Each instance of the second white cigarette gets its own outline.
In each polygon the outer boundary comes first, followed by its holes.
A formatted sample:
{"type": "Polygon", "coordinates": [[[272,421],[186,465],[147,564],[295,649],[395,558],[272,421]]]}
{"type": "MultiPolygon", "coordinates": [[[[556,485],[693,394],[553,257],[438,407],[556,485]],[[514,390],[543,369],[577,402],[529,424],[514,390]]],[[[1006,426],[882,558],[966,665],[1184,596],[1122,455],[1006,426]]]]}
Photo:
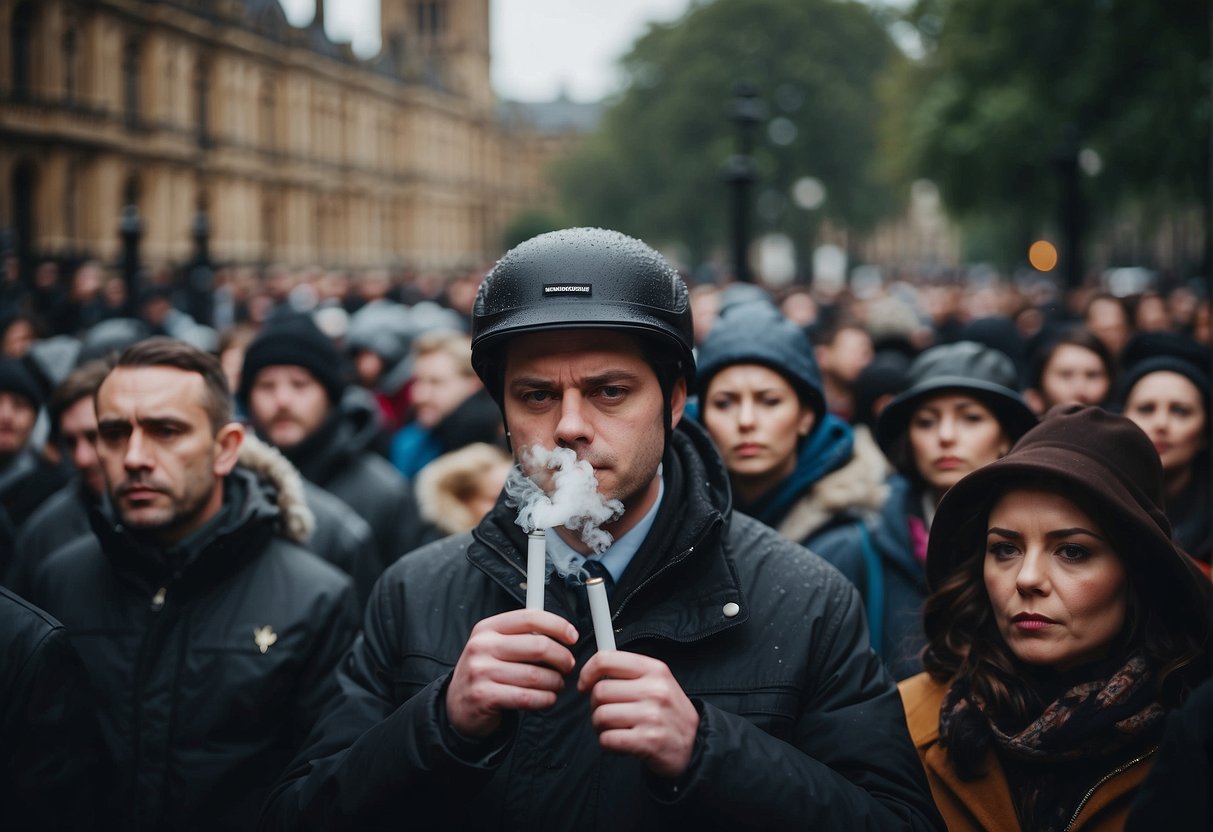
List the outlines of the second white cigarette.
{"type": "Polygon", "coordinates": [[[543,610],[545,605],[544,598],[544,586],[546,575],[546,538],[544,530],[539,530],[528,533],[526,609],[532,609],[543,610]]]}
{"type": "Polygon", "coordinates": [[[599,652],[608,651],[616,649],[608,600],[604,578],[596,577],[586,581],[586,588],[595,635],[599,652]]]}

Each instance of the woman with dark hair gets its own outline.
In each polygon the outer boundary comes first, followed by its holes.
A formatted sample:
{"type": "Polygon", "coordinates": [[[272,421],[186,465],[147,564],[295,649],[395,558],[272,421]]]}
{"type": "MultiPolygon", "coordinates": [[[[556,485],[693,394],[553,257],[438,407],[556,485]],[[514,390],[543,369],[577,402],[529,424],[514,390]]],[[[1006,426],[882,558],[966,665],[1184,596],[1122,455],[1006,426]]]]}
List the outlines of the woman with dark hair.
{"type": "Polygon", "coordinates": [[[1160,738],[1164,719],[1209,674],[1210,584],[1173,544],[1162,505],[1162,468],[1148,438],[1128,420],[1093,407],[1072,405],[1054,409],[1005,456],[962,479],[942,498],[930,538],[926,569],[931,592],[923,612],[928,644],[923,660],[926,672],[900,683],[903,705],[936,802],[950,829],[1119,830],[1160,738]]]}
{"type": "MultiPolygon", "coordinates": [[[[899,473],[889,479],[890,493],[872,537],[882,565],[876,574],[883,586],[883,654],[895,678],[904,678],[922,670],[918,654],[925,642],[920,614],[927,590],[923,566],[926,557],[927,541],[939,500],[961,477],[1004,456],[1016,439],[1036,423],[1036,417],[1016,391],[1018,378],[1012,361],[999,351],[974,342],[959,342],[930,348],[915,359],[908,371],[909,386],[885,407],[876,423],[876,439],[899,473]]],[[[867,576],[862,571],[863,564],[834,563],[860,587],[867,576]]]]}
{"type": "Polygon", "coordinates": [[[1162,466],[1167,517],[1170,521],[1175,542],[1208,572],[1213,554],[1213,520],[1210,516],[1210,476],[1209,419],[1210,385],[1208,370],[1210,355],[1208,350],[1183,336],[1164,333],[1138,335],[1125,350],[1126,372],[1121,387],[1122,412],[1147,434],[1159,455],[1162,466]]]}
{"type": "Polygon", "coordinates": [[[1044,413],[1056,405],[1073,403],[1103,405],[1112,392],[1115,378],[1115,363],[1103,342],[1087,329],[1075,327],[1056,333],[1052,333],[1041,338],[1030,359],[1023,398],[1036,413],[1044,413]]]}

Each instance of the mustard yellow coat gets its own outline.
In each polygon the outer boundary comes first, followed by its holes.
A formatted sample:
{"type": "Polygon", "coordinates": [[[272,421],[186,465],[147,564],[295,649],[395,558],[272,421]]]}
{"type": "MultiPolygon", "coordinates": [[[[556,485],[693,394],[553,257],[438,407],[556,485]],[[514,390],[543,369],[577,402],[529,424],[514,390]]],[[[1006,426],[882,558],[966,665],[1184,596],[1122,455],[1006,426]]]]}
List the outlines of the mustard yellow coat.
{"type": "MultiPolygon", "coordinates": [[[[959,780],[944,750],[939,743],[939,711],[948,687],[922,673],[898,683],[912,740],[922,761],[935,802],[950,831],[987,830],[991,832],[1016,832],[1020,829],[1007,780],[997,756],[991,751],[986,763],[987,774],[978,780],[967,782],[959,780]]],[[[1067,829],[1100,832],[1122,829],[1135,791],[1148,772],[1152,759],[1146,755],[1109,773],[1098,783],[1078,809],[1067,829]]]]}

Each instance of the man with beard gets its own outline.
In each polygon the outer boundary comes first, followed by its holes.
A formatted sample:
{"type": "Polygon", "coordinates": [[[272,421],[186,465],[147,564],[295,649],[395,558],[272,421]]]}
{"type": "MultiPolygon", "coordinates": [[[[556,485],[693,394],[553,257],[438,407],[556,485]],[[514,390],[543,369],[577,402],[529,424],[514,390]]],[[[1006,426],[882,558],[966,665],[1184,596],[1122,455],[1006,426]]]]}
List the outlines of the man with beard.
{"type": "MultiPolygon", "coordinates": [[[[565,524],[547,528],[548,554],[571,558],[577,568],[549,576],[543,609],[525,609],[528,543],[516,506],[502,499],[473,531],[428,545],[388,568],[375,587],[359,638],[337,671],[341,691],[267,802],[262,829],[359,829],[407,827],[455,829],[924,829],[941,827],[905,724],[897,690],[869,645],[862,604],[847,580],[809,551],[730,508],[727,471],[706,433],[682,416],[695,367],[687,287],[657,253],[639,241],[602,229],[574,229],[536,237],[507,253],[484,279],[473,312],[473,365],[503,413],[517,457],[525,465],[560,448],[591,467],[600,498],[620,501],[620,513],[600,526],[613,540],[600,552],[565,524]],[[616,649],[597,650],[585,607],[583,575],[608,577],[616,649]]],[[[531,469],[537,485],[551,479],[531,469]]]]}
{"type": "Polygon", "coordinates": [[[6,575],[15,550],[14,544],[18,526],[51,494],[64,485],[67,478],[60,468],[46,459],[30,442],[44,394],[35,377],[20,360],[0,357],[0,576],[6,575]]]}
{"type": "Polygon", "coordinates": [[[414,547],[422,531],[412,494],[402,475],[373,450],[382,426],[378,405],[366,390],[347,384],[340,353],[308,315],[295,315],[270,322],[254,339],[245,354],[238,394],[259,436],[281,450],[305,478],[344,501],[372,527],[382,569],[414,547]]]}
{"type": "Polygon", "coordinates": [[[263,795],[333,692],[332,669],[357,629],[355,601],[350,579],[288,538],[293,527],[279,509],[277,488],[237,464],[244,437],[242,425],[231,421],[231,403],[224,374],[215,357],[178,341],[155,337],[128,348],[96,392],[97,452],[108,494],[94,520],[95,536],[82,537],[54,553],[35,570],[31,599],[62,622],[84,662],[115,778],[106,822],[114,829],[251,829],[263,795]]]}

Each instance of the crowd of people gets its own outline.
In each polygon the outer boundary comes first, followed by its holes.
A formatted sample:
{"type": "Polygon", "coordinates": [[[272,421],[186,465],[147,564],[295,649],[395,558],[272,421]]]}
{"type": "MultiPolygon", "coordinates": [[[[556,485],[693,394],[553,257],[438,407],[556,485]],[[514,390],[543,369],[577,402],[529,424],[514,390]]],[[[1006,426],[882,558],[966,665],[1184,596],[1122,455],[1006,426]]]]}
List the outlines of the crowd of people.
{"type": "Polygon", "coordinates": [[[491,266],[441,280],[282,269],[223,271],[207,321],[190,318],[166,274],[153,276],[135,304],[92,262],[62,281],[51,263],[25,281],[8,261],[0,294],[0,791],[19,828],[90,829],[652,828],[1025,829],[1208,828],[1209,790],[1173,784],[1209,775],[1210,605],[1210,299],[1195,285],[1117,297],[1095,287],[1063,294],[1048,280],[900,282],[833,291],[688,284],[644,242],[600,229],[572,229],[527,240],[491,266]],[[528,531],[519,482],[531,482],[552,506],[568,503],[558,448],[593,470],[594,498],[544,525],[549,562],[542,609],[526,609],[528,531]],[[589,575],[606,582],[615,647],[599,651],[585,592],[589,575]]]}

